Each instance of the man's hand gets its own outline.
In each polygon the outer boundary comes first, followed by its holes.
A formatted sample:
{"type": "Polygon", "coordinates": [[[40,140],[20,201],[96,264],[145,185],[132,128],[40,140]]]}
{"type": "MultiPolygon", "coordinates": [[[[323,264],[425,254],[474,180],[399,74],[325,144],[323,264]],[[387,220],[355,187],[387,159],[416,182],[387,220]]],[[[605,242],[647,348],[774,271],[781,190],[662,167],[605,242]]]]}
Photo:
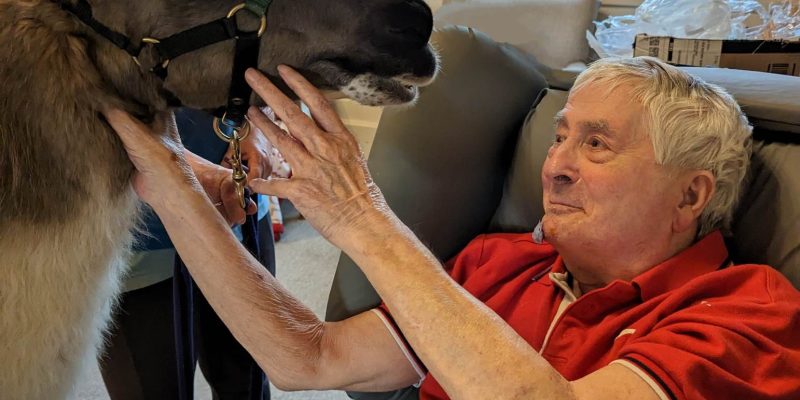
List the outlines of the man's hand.
{"type": "Polygon", "coordinates": [[[257,210],[257,205],[249,199],[247,199],[247,209],[243,210],[240,206],[239,201],[232,178],[232,170],[212,163],[184,149],[184,155],[192,168],[199,182],[214,205],[228,223],[230,225],[240,224],[244,223],[246,215],[254,214],[257,210]]]}
{"type": "Polygon", "coordinates": [[[324,96],[298,73],[288,67],[282,66],[277,69],[284,81],[304,102],[311,111],[313,119],[304,114],[299,107],[258,71],[251,69],[246,73],[248,82],[287,127],[289,134],[283,131],[255,107],[251,107],[248,116],[251,122],[263,132],[269,140],[283,155],[292,168],[292,179],[287,179],[251,180],[250,185],[256,192],[288,198],[316,229],[331,242],[341,248],[346,248],[350,241],[360,230],[383,217],[388,208],[381,193],[370,177],[365,161],[354,137],[346,128],[324,96]]]}

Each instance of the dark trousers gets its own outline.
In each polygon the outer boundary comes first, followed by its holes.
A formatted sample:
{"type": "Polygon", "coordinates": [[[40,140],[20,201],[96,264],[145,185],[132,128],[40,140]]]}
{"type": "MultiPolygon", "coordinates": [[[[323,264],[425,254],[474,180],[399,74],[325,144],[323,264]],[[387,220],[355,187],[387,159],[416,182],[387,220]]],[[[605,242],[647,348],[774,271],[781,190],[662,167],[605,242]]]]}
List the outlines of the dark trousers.
{"type": "MultiPolygon", "coordinates": [[[[254,360],[237,341],[216,314],[184,268],[176,267],[176,277],[141,289],[124,293],[114,314],[107,338],[105,351],[99,360],[100,370],[111,400],[167,400],[192,397],[191,383],[196,361],[210,386],[214,400],[269,400],[270,396],[268,382],[254,360]],[[184,323],[176,344],[175,318],[177,314],[184,323]],[[183,375],[179,373],[179,366],[191,365],[183,375]],[[192,354],[183,354],[186,348],[194,350],[192,354]],[[181,387],[182,379],[190,381],[181,387]],[[186,332],[187,324],[192,332],[186,332]],[[173,291],[177,287],[180,292],[173,291]]],[[[258,233],[245,232],[245,245],[253,251],[271,274],[275,275],[275,253],[270,219],[268,215],[258,222],[258,233]]]]}
{"type": "MultiPolygon", "coordinates": [[[[114,324],[108,335],[106,350],[99,363],[104,382],[112,400],[164,400],[177,399],[179,379],[177,369],[172,304],[172,279],[154,285],[123,294],[118,309],[114,316],[114,324]]],[[[194,289],[194,335],[196,355],[200,369],[211,387],[214,399],[225,400],[237,400],[250,398],[253,361],[250,356],[233,337],[205,300],[199,290],[194,289]]],[[[269,399],[269,390],[265,387],[263,399],[269,399]]]]}

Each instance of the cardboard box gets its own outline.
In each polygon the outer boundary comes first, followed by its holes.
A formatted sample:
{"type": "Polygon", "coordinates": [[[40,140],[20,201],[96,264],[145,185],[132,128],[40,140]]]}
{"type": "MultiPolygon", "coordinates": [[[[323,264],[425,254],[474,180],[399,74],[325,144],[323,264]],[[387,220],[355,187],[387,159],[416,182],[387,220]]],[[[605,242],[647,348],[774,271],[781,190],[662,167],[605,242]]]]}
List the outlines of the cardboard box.
{"type": "Polygon", "coordinates": [[[776,40],[722,40],[684,39],[669,37],[659,37],[640,34],[636,36],[634,47],[634,56],[653,56],[674,65],[719,67],[775,73],[787,75],[800,76],[800,41],[788,42],[776,40]]]}

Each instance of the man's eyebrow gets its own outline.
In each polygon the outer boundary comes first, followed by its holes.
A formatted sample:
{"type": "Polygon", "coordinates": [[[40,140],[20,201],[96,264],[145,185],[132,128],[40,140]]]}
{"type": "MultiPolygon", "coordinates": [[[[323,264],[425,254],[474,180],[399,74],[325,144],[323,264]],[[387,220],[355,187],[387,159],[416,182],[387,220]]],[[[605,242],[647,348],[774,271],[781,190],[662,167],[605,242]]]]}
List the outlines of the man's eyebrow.
{"type": "Polygon", "coordinates": [[[567,128],[569,126],[568,125],[564,111],[565,110],[560,110],[555,114],[553,123],[555,128],[563,127],[567,128]]]}
{"type": "MultiPolygon", "coordinates": [[[[610,125],[608,121],[604,119],[592,121],[582,121],[578,124],[580,129],[582,132],[597,133],[605,135],[611,135],[615,132],[610,127],[610,125]]],[[[569,124],[563,109],[554,115],[554,126],[556,129],[561,128],[569,129],[569,124]]]]}
{"type": "Polygon", "coordinates": [[[606,120],[596,120],[594,121],[583,121],[579,124],[581,131],[594,133],[598,133],[606,135],[611,135],[613,132],[608,121],[606,120]]]}

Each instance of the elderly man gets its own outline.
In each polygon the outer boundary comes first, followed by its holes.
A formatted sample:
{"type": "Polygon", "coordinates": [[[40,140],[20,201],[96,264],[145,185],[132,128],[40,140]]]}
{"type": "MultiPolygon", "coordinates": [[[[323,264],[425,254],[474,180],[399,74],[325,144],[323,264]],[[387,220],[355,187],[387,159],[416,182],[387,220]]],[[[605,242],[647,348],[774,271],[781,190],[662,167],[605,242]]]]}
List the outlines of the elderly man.
{"type": "Polygon", "coordinates": [[[353,258],[383,298],[385,306],[336,323],[323,323],[289,294],[241,248],[180,157],[180,143],[146,134],[148,129],[121,112],[109,111],[107,117],[123,140],[139,172],[134,179],[134,190],[159,213],[177,248],[213,307],[279,388],[298,389],[336,388],[363,391],[382,391],[421,383],[421,398],[571,398],[578,399],[759,398],[788,399],[800,396],[800,294],[778,273],[767,266],[731,265],[719,230],[727,226],[748,165],[750,127],[734,100],[727,93],[652,58],[598,61],[579,77],[564,109],[558,114],[556,135],[542,171],[546,214],[536,235],[485,235],[476,239],[444,267],[391,212],[371,178],[355,142],[323,97],[296,72],[281,67],[280,76],[310,106],[312,120],[257,71],[248,71],[248,81],[288,127],[288,135],[253,108],[249,116],[295,168],[293,178],[251,182],[256,191],[289,198],[321,234],[353,258]]]}

